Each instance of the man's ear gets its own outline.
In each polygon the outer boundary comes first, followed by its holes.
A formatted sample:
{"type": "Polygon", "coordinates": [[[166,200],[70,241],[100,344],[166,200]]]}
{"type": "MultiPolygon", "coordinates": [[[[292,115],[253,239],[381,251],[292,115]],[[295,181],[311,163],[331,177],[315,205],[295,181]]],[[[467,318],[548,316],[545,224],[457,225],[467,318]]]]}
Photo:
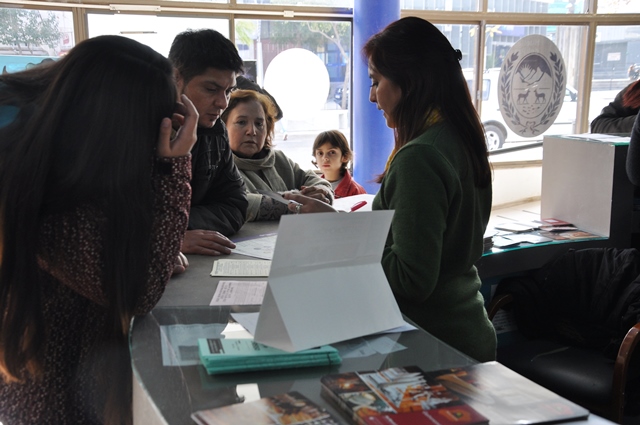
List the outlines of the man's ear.
{"type": "Polygon", "coordinates": [[[179,94],[183,93],[184,85],[184,79],[178,69],[174,69],[174,78],[177,88],[179,94]]]}

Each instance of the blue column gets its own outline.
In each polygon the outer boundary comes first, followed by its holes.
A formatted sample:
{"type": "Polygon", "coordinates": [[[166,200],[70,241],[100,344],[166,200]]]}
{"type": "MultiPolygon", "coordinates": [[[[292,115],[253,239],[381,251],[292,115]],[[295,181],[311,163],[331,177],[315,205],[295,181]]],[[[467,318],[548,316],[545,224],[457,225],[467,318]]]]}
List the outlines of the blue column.
{"type": "Polygon", "coordinates": [[[388,156],[394,147],[393,131],[387,127],[382,112],[377,110],[377,106],[369,101],[370,80],[368,76],[368,64],[362,53],[363,46],[370,37],[384,28],[390,23],[400,18],[400,0],[354,0],[353,21],[354,40],[353,45],[353,111],[353,145],[355,158],[354,163],[354,179],[359,183],[364,186],[368,193],[376,194],[379,189],[379,184],[373,182],[376,176],[383,172],[388,156]]]}

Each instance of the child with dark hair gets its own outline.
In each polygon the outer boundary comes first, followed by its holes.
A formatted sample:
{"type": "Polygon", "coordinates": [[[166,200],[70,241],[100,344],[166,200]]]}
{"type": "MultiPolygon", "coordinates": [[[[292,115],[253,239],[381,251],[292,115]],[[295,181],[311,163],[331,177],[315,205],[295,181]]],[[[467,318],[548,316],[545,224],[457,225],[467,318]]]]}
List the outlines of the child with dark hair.
{"type": "Polygon", "coordinates": [[[362,194],[366,194],[366,190],[354,180],[352,178],[347,167],[349,162],[353,160],[353,154],[344,135],[339,130],[328,130],[320,133],[316,138],[313,145],[312,155],[315,159],[311,162],[318,167],[323,173],[322,177],[331,183],[336,198],[362,194]]]}

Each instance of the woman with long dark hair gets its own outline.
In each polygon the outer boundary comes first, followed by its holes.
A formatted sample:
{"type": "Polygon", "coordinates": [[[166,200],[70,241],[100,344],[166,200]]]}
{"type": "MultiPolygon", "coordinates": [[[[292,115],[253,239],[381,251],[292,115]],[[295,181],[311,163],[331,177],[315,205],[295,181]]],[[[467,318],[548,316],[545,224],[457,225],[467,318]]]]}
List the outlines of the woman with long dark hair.
{"type": "Polygon", "coordinates": [[[198,114],[188,98],[182,97],[181,115],[176,112],[176,90],[169,61],[148,47],[119,36],[101,36],[81,42],[57,62],[0,77],[0,377],[0,421],[9,424],[72,424],[127,423],[131,421],[131,372],[127,342],[130,320],[134,315],[147,313],[158,301],[173,270],[187,222],[190,194],[190,150],[194,143],[198,114]],[[183,125],[172,140],[172,118],[183,125]]]}
{"type": "MultiPolygon", "coordinates": [[[[382,111],[388,125],[395,132],[395,146],[379,179],[381,187],[372,204],[374,210],[395,210],[391,230],[383,252],[382,265],[402,312],[432,334],[479,361],[495,360],[496,339],[495,331],[487,316],[480,290],[481,282],[474,264],[482,256],[484,232],[490,216],[492,192],[491,187],[491,173],[482,126],[472,103],[459,62],[461,55],[435,26],[420,18],[408,17],[394,22],[368,40],[363,50],[368,60],[371,82],[370,99],[382,111]]],[[[297,195],[286,195],[290,199],[300,202],[302,206],[290,205],[291,211],[312,212],[332,211],[327,206],[297,195]]]]}

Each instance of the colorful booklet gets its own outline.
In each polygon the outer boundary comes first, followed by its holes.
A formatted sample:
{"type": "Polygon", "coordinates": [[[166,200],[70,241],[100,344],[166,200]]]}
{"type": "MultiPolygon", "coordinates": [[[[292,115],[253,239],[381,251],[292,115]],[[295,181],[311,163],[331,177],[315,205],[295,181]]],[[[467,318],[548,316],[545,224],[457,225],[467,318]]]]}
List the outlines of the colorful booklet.
{"type": "Polygon", "coordinates": [[[340,364],[341,360],[338,350],[328,345],[292,353],[264,345],[249,339],[198,339],[198,345],[200,358],[205,368],[209,374],[219,374],[235,372],[316,366],[340,364]]]}
{"type": "Polygon", "coordinates": [[[198,425],[278,425],[282,424],[293,425],[339,425],[339,422],[324,409],[318,406],[298,392],[290,392],[271,397],[263,398],[254,402],[235,404],[214,409],[202,410],[194,413],[190,416],[198,425]]]}
{"type": "Polygon", "coordinates": [[[369,425],[396,424],[476,424],[488,422],[492,425],[533,424],[584,419],[589,415],[589,411],[550,391],[496,362],[489,362],[425,373],[416,367],[392,368],[378,371],[358,372],[329,375],[322,378],[322,393],[337,404],[359,424],[369,425]]]}
{"type": "Polygon", "coordinates": [[[358,424],[365,425],[458,425],[487,424],[489,420],[474,409],[456,394],[435,379],[429,377],[415,365],[407,367],[398,367],[375,371],[344,373],[324,376],[321,380],[322,394],[334,402],[358,424]]]}
{"type": "Polygon", "coordinates": [[[548,226],[558,226],[562,227],[567,226],[573,226],[573,224],[565,221],[554,218],[546,218],[541,220],[542,224],[548,226]]]}

